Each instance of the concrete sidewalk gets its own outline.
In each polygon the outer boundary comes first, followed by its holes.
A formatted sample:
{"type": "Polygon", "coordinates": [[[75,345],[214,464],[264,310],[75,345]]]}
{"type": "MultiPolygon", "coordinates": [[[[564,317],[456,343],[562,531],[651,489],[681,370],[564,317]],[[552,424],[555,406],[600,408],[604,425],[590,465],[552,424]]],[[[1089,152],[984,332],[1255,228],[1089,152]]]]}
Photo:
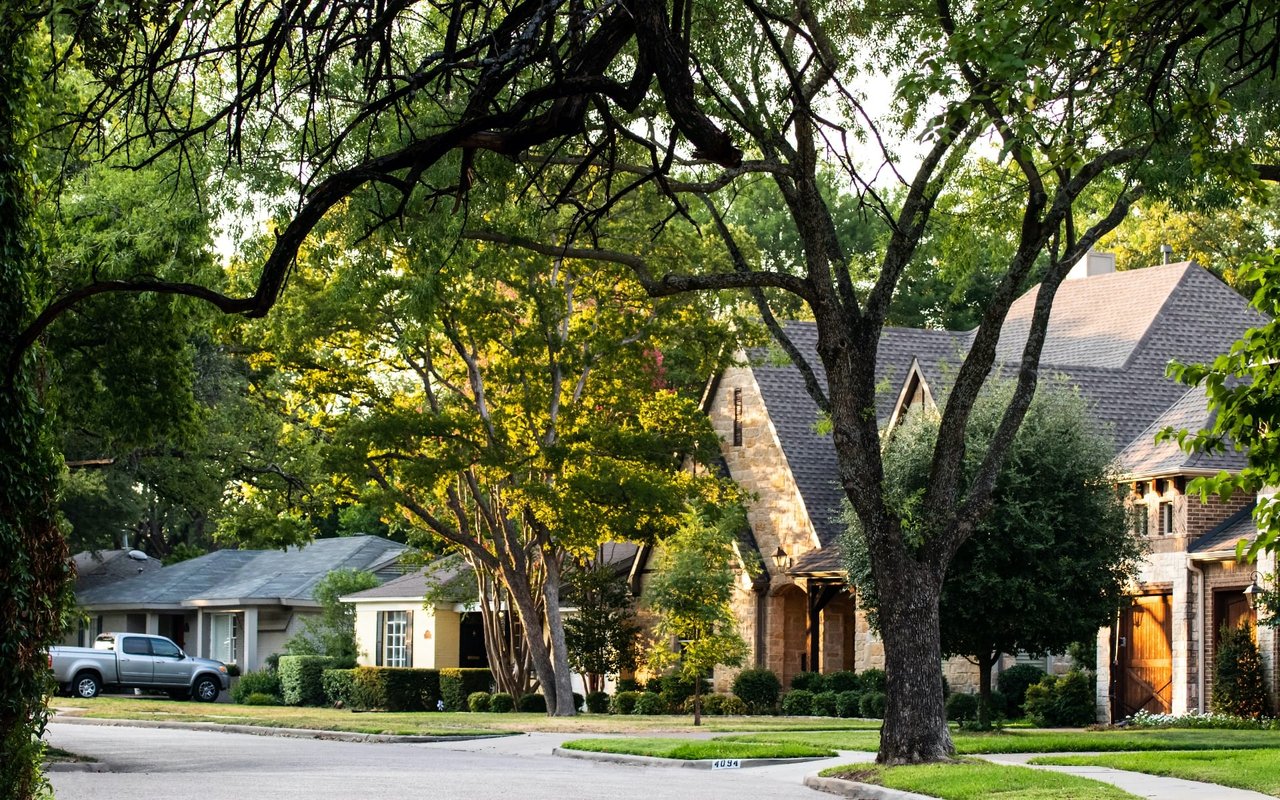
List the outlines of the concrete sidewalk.
{"type": "Polygon", "coordinates": [[[1136,796],[1153,800],[1275,800],[1270,795],[1213,784],[1095,766],[1075,766],[1033,765],[1028,763],[1032,758],[1087,755],[1080,753],[1026,753],[1022,754],[989,754],[975,756],[996,763],[1015,765],[1060,772],[1111,784],[1136,796]]]}

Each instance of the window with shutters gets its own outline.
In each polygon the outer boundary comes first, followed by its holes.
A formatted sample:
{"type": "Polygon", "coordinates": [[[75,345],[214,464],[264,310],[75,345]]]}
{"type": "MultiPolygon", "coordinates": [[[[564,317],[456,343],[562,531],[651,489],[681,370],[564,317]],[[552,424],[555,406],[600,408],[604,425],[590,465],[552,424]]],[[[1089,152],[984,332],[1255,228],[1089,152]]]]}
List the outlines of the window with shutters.
{"type": "Polygon", "coordinates": [[[382,644],[383,642],[382,665],[389,667],[409,667],[408,648],[408,626],[407,611],[389,611],[384,613],[382,644]]]}

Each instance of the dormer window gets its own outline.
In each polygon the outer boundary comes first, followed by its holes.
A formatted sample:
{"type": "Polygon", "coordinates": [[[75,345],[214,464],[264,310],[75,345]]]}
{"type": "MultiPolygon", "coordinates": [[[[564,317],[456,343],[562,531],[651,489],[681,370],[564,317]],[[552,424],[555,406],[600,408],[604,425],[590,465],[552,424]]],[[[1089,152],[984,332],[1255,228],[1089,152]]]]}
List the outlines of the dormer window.
{"type": "Polygon", "coordinates": [[[743,406],[742,395],[742,391],[739,387],[733,390],[733,446],[741,446],[743,442],[742,427],[743,406]]]}

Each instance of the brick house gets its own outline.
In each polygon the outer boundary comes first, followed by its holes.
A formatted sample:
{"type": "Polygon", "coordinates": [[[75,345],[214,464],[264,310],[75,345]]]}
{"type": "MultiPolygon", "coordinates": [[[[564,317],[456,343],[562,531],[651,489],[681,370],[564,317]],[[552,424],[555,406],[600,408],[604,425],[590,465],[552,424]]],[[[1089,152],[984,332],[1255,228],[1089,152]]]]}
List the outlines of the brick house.
{"type": "MultiPolygon", "coordinates": [[[[1250,500],[1202,503],[1183,494],[1189,477],[1239,465],[1232,456],[1186,457],[1170,445],[1156,447],[1151,437],[1165,424],[1192,428],[1205,417],[1204,397],[1164,377],[1169,360],[1209,361],[1262,319],[1235,291],[1190,261],[1118,273],[1109,254],[1090,253],[1058,291],[1042,357],[1042,376],[1058,375],[1077,386],[1089,402],[1095,422],[1115,442],[1118,469],[1136,508],[1147,507],[1151,550],[1133,608],[1155,607],[1170,634],[1163,650],[1141,654],[1158,672],[1134,672],[1123,625],[1154,626],[1131,610],[1100,636],[1100,715],[1112,715],[1112,675],[1129,675],[1126,686],[1169,673],[1169,685],[1151,694],[1172,711],[1199,708],[1202,657],[1212,661],[1199,620],[1240,617],[1233,599],[1247,584],[1251,569],[1233,567],[1235,539],[1251,535],[1250,500]]],[[[743,366],[729,368],[710,382],[703,404],[722,440],[723,469],[753,496],[740,546],[743,567],[734,606],[754,664],[775,670],[786,685],[798,672],[866,668],[883,665],[883,646],[871,632],[846,585],[838,547],[842,491],[836,483],[836,455],[829,434],[821,433],[818,409],[805,390],[800,370],[768,350],[741,353],[743,366]]],[[[879,345],[877,415],[884,428],[914,404],[934,404],[972,341],[973,332],[885,328],[879,345]]],[[[998,348],[998,362],[1016,363],[1026,337],[1037,292],[1033,287],[1010,310],[998,348]]],[[[788,323],[787,332],[824,381],[812,323],[788,323]]],[[[960,658],[945,665],[952,687],[970,691],[977,684],[976,668],[960,658]]],[[[1264,631],[1260,635],[1275,686],[1276,642],[1264,631]]],[[[642,550],[633,573],[638,587],[649,565],[642,550]]],[[[726,689],[734,673],[723,669],[716,675],[716,689],[726,689]]]]}

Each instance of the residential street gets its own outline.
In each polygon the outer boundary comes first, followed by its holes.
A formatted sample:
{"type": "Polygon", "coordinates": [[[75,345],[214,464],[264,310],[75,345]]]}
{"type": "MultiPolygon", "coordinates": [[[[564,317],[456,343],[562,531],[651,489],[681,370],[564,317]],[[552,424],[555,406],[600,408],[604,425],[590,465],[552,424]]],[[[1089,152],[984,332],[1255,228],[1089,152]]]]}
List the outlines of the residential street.
{"type": "Polygon", "coordinates": [[[537,734],[445,744],[388,744],[352,743],[182,730],[52,724],[46,737],[53,746],[97,759],[110,767],[107,773],[60,772],[49,775],[59,800],[135,800],[140,797],[197,797],[209,800],[261,798],[268,800],[350,800],[354,798],[489,800],[493,798],[564,800],[631,797],[637,800],[764,800],[814,799],[821,795],[799,784],[804,775],[825,766],[823,762],[733,771],[716,771],[618,765],[554,757],[549,753],[558,742],[581,735],[537,734]]]}

